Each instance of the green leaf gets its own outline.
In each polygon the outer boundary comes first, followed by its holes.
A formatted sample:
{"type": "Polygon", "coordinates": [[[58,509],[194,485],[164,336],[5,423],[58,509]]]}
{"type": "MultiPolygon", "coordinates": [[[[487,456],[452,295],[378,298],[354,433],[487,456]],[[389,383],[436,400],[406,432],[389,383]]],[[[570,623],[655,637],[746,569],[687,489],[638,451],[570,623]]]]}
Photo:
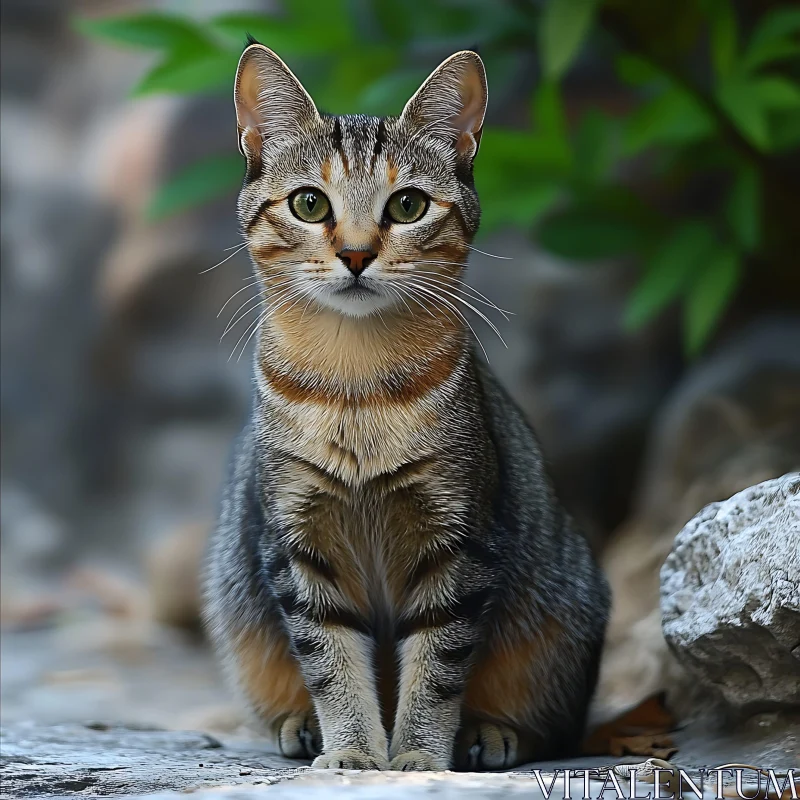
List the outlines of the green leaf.
{"type": "Polygon", "coordinates": [[[187,52],[202,51],[214,48],[214,42],[194,23],[186,17],[155,12],[149,12],[131,16],[116,16],[96,18],[75,18],[74,25],[78,31],[93,38],[103,39],[125,45],[146,48],[167,50],[171,52],[187,52]]]}
{"type": "Polygon", "coordinates": [[[288,0],[283,4],[287,15],[271,16],[254,13],[229,12],[212,18],[209,23],[215,30],[242,44],[249,33],[264,44],[282,55],[304,56],[340,55],[353,44],[352,38],[353,28],[350,15],[343,0],[326,0],[320,3],[309,0],[288,0]]]}
{"type": "Polygon", "coordinates": [[[789,58],[796,58],[800,56],[800,43],[793,39],[800,30],[800,9],[778,8],[764,15],[755,28],[743,55],[741,69],[745,72],[751,72],[768,63],[789,58]]]}
{"type": "Polygon", "coordinates": [[[668,238],[652,258],[646,268],[645,273],[633,291],[628,301],[624,319],[625,326],[631,330],[639,328],[679,296],[715,244],[715,238],[712,229],[706,224],[699,222],[689,222],[682,225],[668,238]]]}
{"type": "Polygon", "coordinates": [[[769,76],[754,80],[760,103],[765,109],[786,110],[800,108],[800,86],[786,78],[778,76],[769,76]]]}
{"type": "Polygon", "coordinates": [[[534,125],[537,132],[544,136],[560,139],[566,139],[566,122],[560,89],[556,81],[542,81],[536,89],[533,96],[534,125]]]}
{"type": "Polygon", "coordinates": [[[734,293],[741,279],[742,267],[740,256],[732,249],[721,249],[713,253],[691,284],[687,293],[684,309],[684,341],[688,356],[697,354],[708,339],[734,293]]]}
{"type": "Polygon", "coordinates": [[[404,44],[412,40],[414,35],[414,21],[415,14],[410,14],[407,3],[402,0],[383,0],[371,4],[377,22],[384,37],[399,44],[404,44]]]}
{"type": "Polygon", "coordinates": [[[734,238],[746,252],[752,252],[759,244],[761,224],[761,190],[758,172],[749,166],[741,170],[733,184],[725,206],[726,219],[734,238]]]}
{"type": "Polygon", "coordinates": [[[558,212],[548,217],[540,224],[537,236],[539,243],[550,252],[567,259],[584,260],[596,260],[628,254],[637,250],[645,244],[648,234],[646,230],[632,221],[604,211],[602,208],[585,208],[577,207],[558,212]]]}
{"type": "Polygon", "coordinates": [[[665,82],[665,75],[651,63],[637,56],[624,53],[616,58],[615,65],[617,74],[621,81],[633,86],[642,86],[657,82],[665,82]]]}
{"type": "Polygon", "coordinates": [[[544,73],[548,78],[559,79],[566,72],[577,55],[591,27],[598,5],[598,0],[549,0],[545,6],[540,26],[539,45],[542,55],[544,73]]]}
{"type": "Polygon", "coordinates": [[[135,97],[158,93],[191,94],[221,90],[232,85],[238,60],[238,54],[234,52],[216,52],[191,58],[179,57],[169,57],[146,74],[131,93],[135,97]]]}
{"type": "Polygon", "coordinates": [[[771,130],[772,153],[782,153],[794,150],[796,148],[800,147],[800,113],[794,112],[781,114],[776,116],[773,122],[771,130]]]}
{"type": "Polygon", "coordinates": [[[572,156],[566,140],[502,128],[484,129],[481,140],[479,156],[476,162],[476,169],[482,172],[494,171],[510,185],[530,181],[538,183],[544,178],[566,178],[572,167],[572,156]]]}
{"type": "Polygon", "coordinates": [[[765,110],[760,97],[758,86],[756,82],[738,77],[734,77],[721,84],[717,92],[717,98],[722,108],[726,111],[732,122],[745,138],[749,140],[758,150],[765,151],[769,146],[769,132],[765,110]]]}
{"type": "Polygon", "coordinates": [[[577,130],[574,143],[575,165],[578,180],[587,183],[600,183],[608,177],[615,160],[616,131],[615,121],[597,109],[591,109],[584,114],[577,130]]]}
{"type": "Polygon", "coordinates": [[[723,78],[729,75],[733,69],[737,51],[738,31],[736,16],[729,0],[716,0],[712,5],[712,12],[710,36],[712,63],[718,78],[723,78]]]}
{"type": "Polygon", "coordinates": [[[775,9],[765,15],[756,26],[750,39],[750,46],[756,46],[769,41],[784,39],[800,32],[800,9],[783,7],[775,9]]]}
{"type": "Polygon", "coordinates": [[[716,128],[715,121],[706,109],[690,94],[677,88],[671,88],[637,110],[628,119],[624,137],[624,145],[626,153],[633,155],[653,145],[674,144],[685,144],[706,139],[713,135],[716,128]]]}
{"type": "Polygon", "coordinates": [[[768,112],[779,111],[793,111],[800,108],[800,87],[789,79],[779,76],[769,76],[758,78],[749,78],[738,75],[724,82],[718,89],[718,100],[734,124],[747,139],[761,151],[768,151],[773,143],[768,122],[768,112]]]}
{"type": "Polygon", "coordinates": [[[526,228],[533,224],[544,214],[554,207],[564,191],[560,185],[549,183],[533,183],[517,184],[506,181],[494,181],[490,176],[476,181],[482,201],[483,210],[481,216],[481,235],[512,227],[521,227],[526,228]]]}
{"type": "Polygon", "coordinates": [[[234,190],[241,185],[244,169],[242,156],[226,154],[205,159],[192,165],[161,186],[151,203],[147,213],[150,219],[158,219],[201,205],[219,196],[234,190]]]}
{"type": "Polygon", "coordinates": [[[265,14],[230,12],[213,17],[207,22],[211,28],[230,38],[233,43],[243,46],[248,34],[260,41],[271,46],[277,47],[278,45],[271,41],[276,31],[279,37],[283,20],[278,20],[265,14]]]}
{"type": "MultiPolygon", "coordinates": [[[[391,47],[377,45],[366,45],[358,50],[351,49],[347,52],[340,55],[324,69],[317,71],[309,70],[307,84],[319,107],[327,112],[343,114],[352,113],[357,100],[375,80],[390,73],[397,63],[397,54],[391,47]],[[370,65],[365,70],[365,63],[370,65]]],[[[393,108],[394,113],[400,113],[402,104],[393,108]]]]}
{"type": "Polygon", "coordinates": [[[410,98],[426,77],[426,70],[417,68],[410,68],[391,71],[372,81],[361,94],[358,101],[358,107],[363,113],[381,115],[399,114],[405,103],[410,98]]]}
{"type": "Polygon", "coordinates": [[[742,59],[741,69],[744,73],[753,72],[765,65],[789,59],[800,59],[800,44],[788,39],[777,39],[765,41],[759,44],[751,44],[742,59]]]}

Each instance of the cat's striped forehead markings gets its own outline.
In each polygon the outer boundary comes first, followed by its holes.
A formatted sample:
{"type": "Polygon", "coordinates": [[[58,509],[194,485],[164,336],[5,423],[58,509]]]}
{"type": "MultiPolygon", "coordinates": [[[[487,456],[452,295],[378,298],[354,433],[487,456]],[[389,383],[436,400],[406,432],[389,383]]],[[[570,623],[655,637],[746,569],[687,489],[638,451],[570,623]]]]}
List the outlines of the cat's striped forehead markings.
{"type": "Polygon", "coordinates": [[[344,146],[342,127],[341,120],[337,117],[334,122],[332,137],[334,147],[339,155],[341,160],[345,175],[349,177],[350,173],[350,168],[349,159],[344,146]]]}
{"type": "Polygon", "coordinates": [[[320,167],[320,173],[322,181],[327,184],[330,180],[331,176],[331,164],[330,159],[325,159],[322,163],[320,167]]]}
{"type": "Polygon", "coordinates": [[[386,119],[381,118],[378,123],[375,138],[375,143],[371,159],[370,172],[373,173],[378,158],[381,154],[384,148],[386,137],[386,119]]]}

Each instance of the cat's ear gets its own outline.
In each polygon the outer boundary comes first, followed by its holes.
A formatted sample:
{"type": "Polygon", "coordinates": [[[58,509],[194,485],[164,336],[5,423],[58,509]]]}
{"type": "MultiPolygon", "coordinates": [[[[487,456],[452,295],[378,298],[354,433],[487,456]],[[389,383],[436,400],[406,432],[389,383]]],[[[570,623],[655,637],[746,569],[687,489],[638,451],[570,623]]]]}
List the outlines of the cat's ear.
{"type": "Polygon", "coordinates": [[[446,59],[426,80],[405,106],[400,119],[417,128],[425,127],[434,136],[443,136],[452,141],[458,154],[472,160],[477,152],[487,105],[487,84],[483,62],[474,51],[460,51],[446,59]]]}
{"type": "Polygon", "coordinates": [[[249,166],[254,160],[260,162],[262,145],[266,142],[300,133],[310,125],[319,120],[319,114],[311,98],[300,82],[282,60],[270,49],[258,43],[252,43],[244,51],[240,59],[235,80],[234,97],[237,119],[240,152],[247,157],[249,166]]]}

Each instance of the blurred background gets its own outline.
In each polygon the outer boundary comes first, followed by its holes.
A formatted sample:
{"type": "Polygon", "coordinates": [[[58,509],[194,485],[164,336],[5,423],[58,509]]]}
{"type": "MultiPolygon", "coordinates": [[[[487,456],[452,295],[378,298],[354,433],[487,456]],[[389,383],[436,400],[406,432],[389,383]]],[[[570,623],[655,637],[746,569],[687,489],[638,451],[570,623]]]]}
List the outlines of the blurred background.
{"type": "Polygon", "coordinates": [[[4,719],[121,719],[170,726],[238,726],[197,628],[198,566],[232,441],[244,418],[250,392],[250,352],[246,340],[249,263],[235,222],[234,201],[242,175],[231,94],[235,65],[248,32],[283,56],[325,111],[396,114],[426,75],[454,49],[477,48],[487,64],[491,104],[475,170],[484,219],[476,246],[505,260],[475,252],[467,278],[513,317],[493,316],[508,348],[479,319],[474,323],[494,368],[537,429],[560,494],[587,532],[615,587],[615,606],[596,709],[602,718],[665,689],[679,717],[682,678],[661,637],[657,571],[676,533],[703,505],[800,466],[800,8],[773,0],[394,0],[185,1],[3,0],[0,85],[2,238],[2,703],[4,719]]]}

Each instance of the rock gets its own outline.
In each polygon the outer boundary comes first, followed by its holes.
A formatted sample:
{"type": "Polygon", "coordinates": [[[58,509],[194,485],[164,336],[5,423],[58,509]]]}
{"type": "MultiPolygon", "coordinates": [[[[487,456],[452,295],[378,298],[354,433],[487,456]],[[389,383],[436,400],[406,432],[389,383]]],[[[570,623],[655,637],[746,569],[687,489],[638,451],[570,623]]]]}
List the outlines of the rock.
{"type": "Polygon", "coordinates": [[[789,473],[781,478],[766,481],[741,492],[726,501],[711,504],[691,520],[680,533],[661,570],[661,602],[664,637],[681,663],[703,682],[716,688],[732,710],[746,713],[769,708],[800,707],[800,473],[789,473]]]}
{"type": "Polygon", "coordinates": [[[654,422],[632,516],[617,530],[602,554],[602,564],[612,588],[613,604],[592,718],[602,723],[657,692],[666,691],[668,708],[682,721],[699,715],[708,694],[681,666],[665,642],[661,628],[659,572],[680,530],[708,504],[722,501],[751,486],[800,469],[800,322],[772,315],[759,319],[722,341],[716,349],[695,363],[665,402],[654,422]]]}

